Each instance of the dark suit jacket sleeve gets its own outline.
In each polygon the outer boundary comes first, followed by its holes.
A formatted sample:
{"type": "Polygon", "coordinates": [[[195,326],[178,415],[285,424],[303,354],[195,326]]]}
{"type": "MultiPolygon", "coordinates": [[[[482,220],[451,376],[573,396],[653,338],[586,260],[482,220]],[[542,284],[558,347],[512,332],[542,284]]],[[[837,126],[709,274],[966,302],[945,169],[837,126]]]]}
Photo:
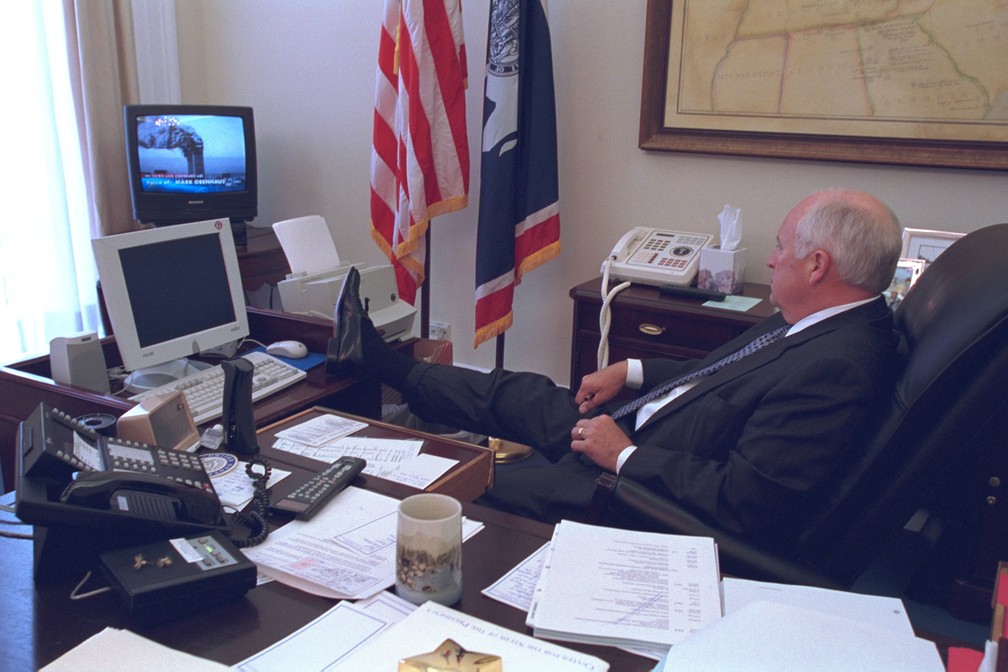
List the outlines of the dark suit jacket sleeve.
{"type": "Polygon", "coordinates": [[[882,392],[877,372],[870,371],[863,361],[827,352],[811,358],[792,356],[760,375],[744,377],[696,397],[635,438],[638,447],[619,472],[664,496],[671,497],[698,515],[732,531],[774,536],[791,534],[799,527],[804,508],[817,488],[826,487],[829,476],[844,459],[845,452],[856,450],[860,433],[870,419],[882,392]]]}

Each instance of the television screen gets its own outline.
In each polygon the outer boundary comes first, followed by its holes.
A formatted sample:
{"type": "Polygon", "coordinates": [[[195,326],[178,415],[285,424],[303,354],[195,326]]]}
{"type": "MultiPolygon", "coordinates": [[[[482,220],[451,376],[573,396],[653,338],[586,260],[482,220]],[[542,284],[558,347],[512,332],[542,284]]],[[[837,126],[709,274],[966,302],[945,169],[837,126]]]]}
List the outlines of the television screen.
{"type": "Polygon", "coordinates": [[[246,189],[245,133],[243,118],[230,116],[180,114],[176,115],[140,115],[135,118],[141,185],[144,192],[167,192],[191,194],[214,192],[240,192],[246,189]]]}
{"type": "Polygon", "coordinates": [[[233,225],[249,221],[257,216],[257,171],[253,112],[251,107],[203,105],[126,105],[124,109],[125,138],[134,216],[140,222],[157,226],[208,219],[227,218],[233,225]]]}

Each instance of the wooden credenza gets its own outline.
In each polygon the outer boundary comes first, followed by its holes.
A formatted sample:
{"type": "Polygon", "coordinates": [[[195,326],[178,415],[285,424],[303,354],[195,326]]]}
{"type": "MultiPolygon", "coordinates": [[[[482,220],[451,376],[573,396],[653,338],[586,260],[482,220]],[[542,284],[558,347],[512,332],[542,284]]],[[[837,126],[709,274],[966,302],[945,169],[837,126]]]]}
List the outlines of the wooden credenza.
{"type": "MultiPolygon", "coordinates": [[[[769,285],[745,283],[743,295],[762,299],[745,313],[704,305],[704,299],[663,296],[656,287],[634,284],[617,294],[610,304],[609,363],[628,358],[666,357],[676,359],[700,358],[772,314],[776,310],[768,303],[769,285]]],[[[571,354],[571,388],[576,390],[583,376],[596,370],[598,348],[601,336],[599,317],[603,302],[601,292],[602,278],[597,278],[573,287],[569,293],[574,303],[571,354]]],[[[610,289],[619,283],[610,281],[610,289]]]]}

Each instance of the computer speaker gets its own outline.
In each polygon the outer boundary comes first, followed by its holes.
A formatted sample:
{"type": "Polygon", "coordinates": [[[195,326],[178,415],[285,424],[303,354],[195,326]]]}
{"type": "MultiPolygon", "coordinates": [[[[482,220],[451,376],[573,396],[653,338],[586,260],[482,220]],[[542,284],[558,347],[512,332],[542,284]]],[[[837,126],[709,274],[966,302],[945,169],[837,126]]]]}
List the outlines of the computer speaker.
{"type": "Polygon", "coordinates": [[[50,362],[52,379],[57,382],[81,387],[105,394],[110,392],[106,363],[100,340],[95,332],[80,332],[75,334],[53,338],[50,342],[50,362]]]}
{"type": "Polygon", "coordinates": [[[117,438],[156,446],[160,448],[188,451],[198,447],[200,436],[184,394],[178,390],[162,395],[155,395],[141,400],[138,404],[121,415],[116,423],[116,434],[117,438]]]}

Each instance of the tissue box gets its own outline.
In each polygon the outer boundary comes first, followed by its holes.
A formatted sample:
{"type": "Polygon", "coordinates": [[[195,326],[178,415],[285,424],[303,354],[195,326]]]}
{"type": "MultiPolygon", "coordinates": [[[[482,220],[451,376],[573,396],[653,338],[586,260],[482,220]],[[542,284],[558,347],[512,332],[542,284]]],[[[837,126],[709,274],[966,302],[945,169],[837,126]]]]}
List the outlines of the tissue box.
{"type": "Polygon", "coordinates": [[[698,281],[698,288],[710,291],[715,291],[727,294],[741,294],[743,289],[745,265],[745,248],[733,250],[723,250],[718,246],[704,248],[700,250],[698,281]]]}

